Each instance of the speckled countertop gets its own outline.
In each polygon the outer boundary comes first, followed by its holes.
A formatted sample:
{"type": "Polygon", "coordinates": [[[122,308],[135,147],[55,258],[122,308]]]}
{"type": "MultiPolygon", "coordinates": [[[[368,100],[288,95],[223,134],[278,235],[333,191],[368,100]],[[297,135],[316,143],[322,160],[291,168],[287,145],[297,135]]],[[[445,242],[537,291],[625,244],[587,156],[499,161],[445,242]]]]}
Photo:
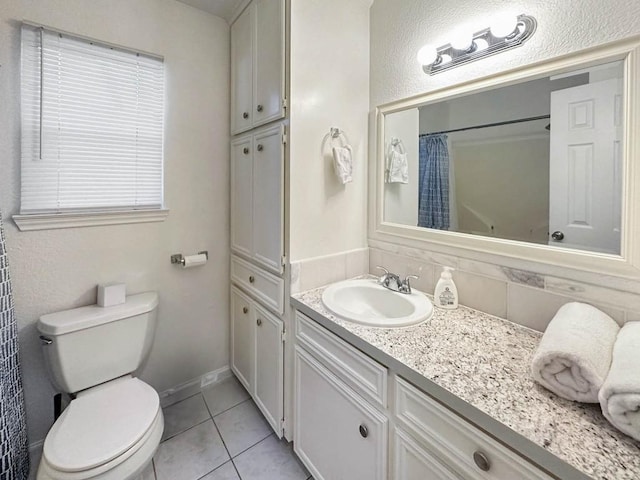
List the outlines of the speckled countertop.
{"type": "Polygon", "coordinates": [[[482,413],[474,416],[459,412],[509,445],[518,444],[519,451],[559,478],[588,478],[612,480],[640,480],[640,443],[614,429],[602,415],[598,404],[579,404],[562,399],[535,383],[529,374],[530,360],[541,338],[540,333],[502,319],[462,306],[452,312],[436,309],[432,320],[415,327],[388,329],[363,326],[339,319],[324,309],[321,299],[324,287],[292,296],[292,305],[346,340],[415,383],[417,374],[459,398],[482,413]],[[529,441],[521,442],[515,432],[529,441]]]}

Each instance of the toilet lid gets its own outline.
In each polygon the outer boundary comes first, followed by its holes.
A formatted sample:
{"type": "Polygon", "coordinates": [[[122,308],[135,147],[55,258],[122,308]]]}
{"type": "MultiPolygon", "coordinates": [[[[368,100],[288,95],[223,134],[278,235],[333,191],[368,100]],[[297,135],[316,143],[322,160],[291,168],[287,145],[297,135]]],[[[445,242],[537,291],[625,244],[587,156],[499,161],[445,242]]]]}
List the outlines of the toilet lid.
{"type": "Polygon", "coordinates": [[[157,392],[147,384],[135,378],[128,377],[115,380],[86,391],[73,400],[54,424],[44,441],[43,454],[52,467],[61,471],[73,472],[91,469],[106,463],[121,455],[138,442],[151,426],[158,412],[159,406],[159,398],[157,392]]]}

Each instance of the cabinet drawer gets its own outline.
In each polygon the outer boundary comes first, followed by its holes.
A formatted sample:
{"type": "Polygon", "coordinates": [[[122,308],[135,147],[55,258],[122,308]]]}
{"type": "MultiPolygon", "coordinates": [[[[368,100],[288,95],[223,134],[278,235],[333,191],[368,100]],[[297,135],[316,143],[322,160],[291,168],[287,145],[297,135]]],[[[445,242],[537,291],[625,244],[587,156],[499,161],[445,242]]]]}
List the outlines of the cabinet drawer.
{"type": "Polygon", "coordinates": [[[296,338],[304,347],[315,355],[329,370],[362,395],[383,407],[387,406],[387,369],[358,350],[342,340],[300,312],[296,312],[296,338]]]}
{"type": "Polygon", "coordinates": [[[395,414],[400,422],[435,453],[456,470],[466,479],[501,480],[551,480],[551,478],[524,459],[465,421],[407,382],[396,376],[395,414]]]}
{"type": "Polygon", "coordinates": [[[232,256],[231,263],[231,278],[233,282],[240,286],[255,298],[278,314],[283,314],[284,310],[284,283],[282,279],[259,268],[237,257],[232,256]]]}

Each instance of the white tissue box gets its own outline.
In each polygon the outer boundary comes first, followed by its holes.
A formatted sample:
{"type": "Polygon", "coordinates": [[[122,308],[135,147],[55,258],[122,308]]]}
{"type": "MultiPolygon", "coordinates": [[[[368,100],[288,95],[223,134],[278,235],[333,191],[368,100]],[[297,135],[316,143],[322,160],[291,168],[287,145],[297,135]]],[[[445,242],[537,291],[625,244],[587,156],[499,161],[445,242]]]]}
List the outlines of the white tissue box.
{"type": "Polygon", "coordinates": [[[124,303],[126,299],[126,285],[121,283],[117,284],[98,285],[97,304],[102,307],[108,307],[124,303]]]}

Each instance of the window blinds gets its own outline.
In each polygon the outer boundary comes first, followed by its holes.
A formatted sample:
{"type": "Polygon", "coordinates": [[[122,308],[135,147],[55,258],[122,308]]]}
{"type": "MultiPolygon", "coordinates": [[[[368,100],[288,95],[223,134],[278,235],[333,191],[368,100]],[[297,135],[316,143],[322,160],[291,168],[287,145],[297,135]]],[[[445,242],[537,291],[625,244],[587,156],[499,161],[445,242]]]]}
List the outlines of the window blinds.
{"type": "Polygon", "coordinates": [[[22,31],[22,135],[21,214],[146,209],[163,208],[163,137],[164,67],[162,59],[59,33],[42,28],[24,25],[22,31]]]}

